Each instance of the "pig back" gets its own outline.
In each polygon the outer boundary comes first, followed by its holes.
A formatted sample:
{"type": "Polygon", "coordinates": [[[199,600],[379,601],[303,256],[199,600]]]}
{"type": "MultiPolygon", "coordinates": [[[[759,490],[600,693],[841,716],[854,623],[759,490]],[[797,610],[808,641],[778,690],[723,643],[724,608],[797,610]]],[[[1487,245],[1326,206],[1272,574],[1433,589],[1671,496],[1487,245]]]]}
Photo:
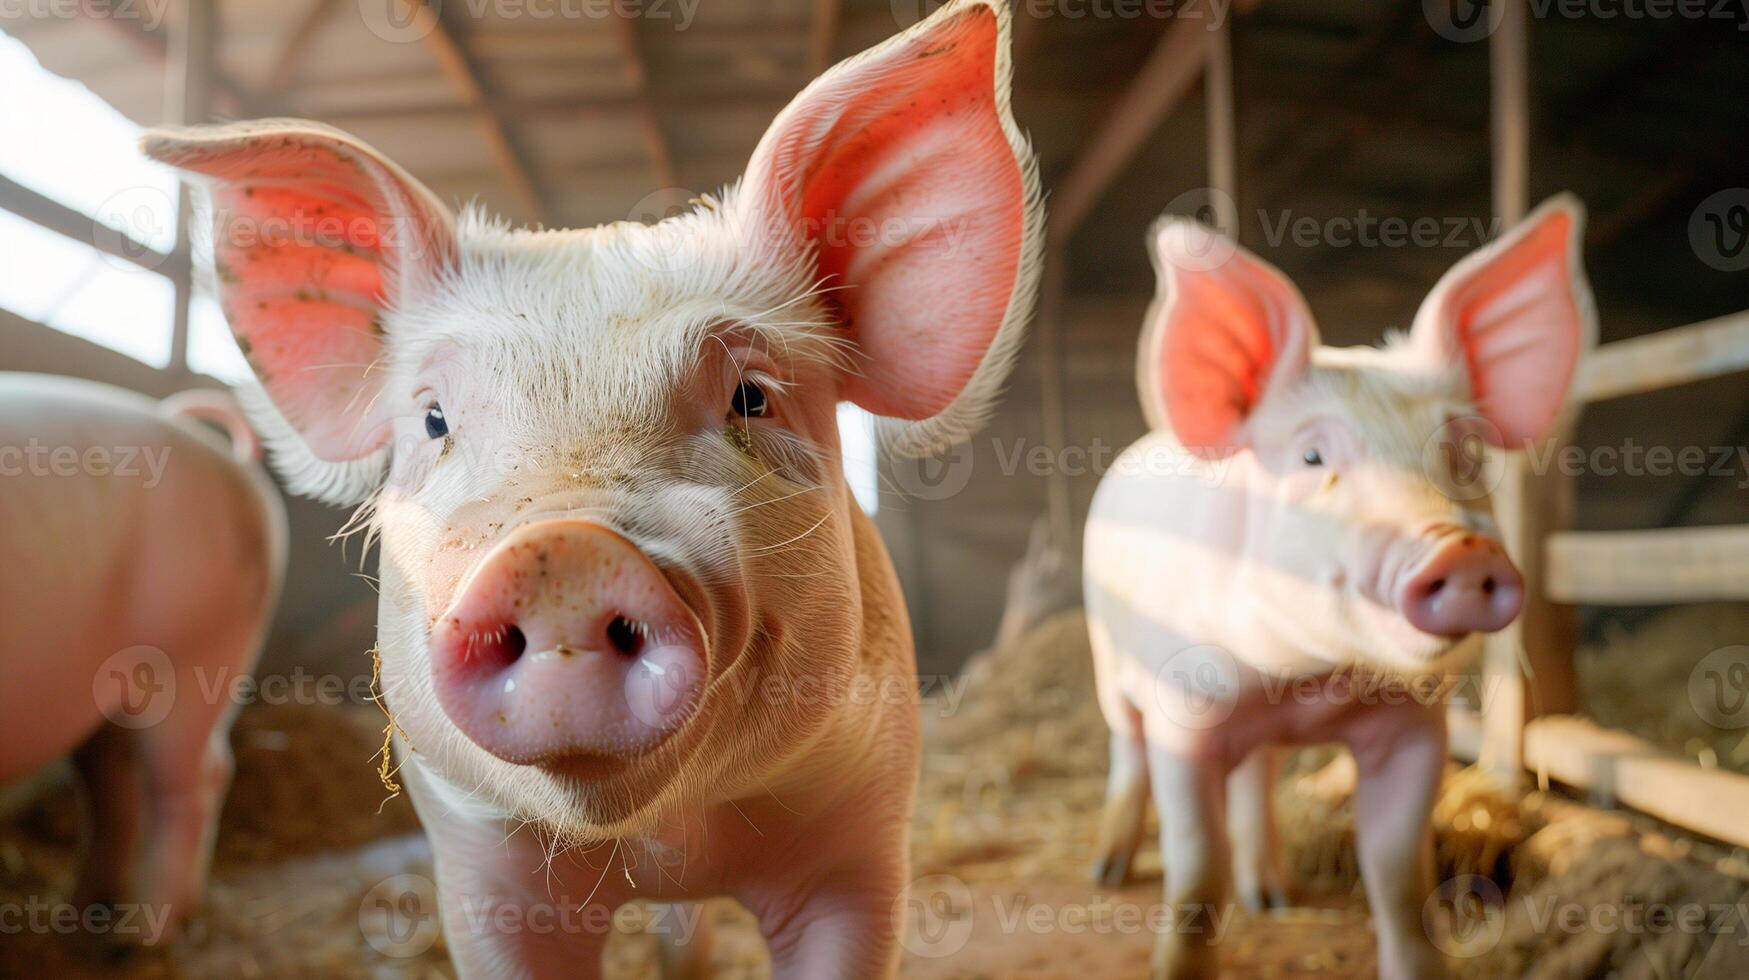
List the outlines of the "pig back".
{"type": "Polygon", "coordinates": [[[206,657],[204,638],[229,637],[258,625],[277,591],[284,553],[283,515],[276,496],[256,468],[237,465],[219,439],[161,415],[156,402],[128,391],[76,379],[0,373],[0,656],[10,680],[0,687],[0,741],[14,747],[0,753],[0,777],[70,751],[100,720],[93,680],[106,658],[139,644],[156,647],[175,657],[206,657]],[[26,725],[31,738],[12,738],[12,726],[26,725]]]}

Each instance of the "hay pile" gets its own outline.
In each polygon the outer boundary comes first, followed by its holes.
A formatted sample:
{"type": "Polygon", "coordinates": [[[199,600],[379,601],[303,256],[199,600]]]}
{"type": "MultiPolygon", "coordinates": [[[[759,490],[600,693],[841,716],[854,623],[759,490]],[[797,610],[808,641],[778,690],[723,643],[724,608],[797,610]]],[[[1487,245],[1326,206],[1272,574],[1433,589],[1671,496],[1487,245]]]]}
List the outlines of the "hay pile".
{"type": "Polygon", "coordinates": [[[1614,625],[1606,629],[1603,641],[1581,650],[1578,667],[1582,699],[1588,714],[1601,725],[1632,732],[1658,745],[1706,764],[1749,774],[1749,728],[1723,729],[1707,723],[1690,699],[1690,681],[1697,664],[1713,650],[1749,644],[1749,603],[1718,603],[1674,608],[1628,632],[1614,625]]]}
{"type": "MultiPolygon", "coordinates": [[[[373,707],[257,706],[245,708],[232,734],[239,770],[223,816],[209,901],[190,933],[170,951],[120,952],[105,944],[26,934],[0,937],[0,977],[296,977],[423,978],[450,976],[443,940],[404,955],[384,955],[362,908],[380,882],[406,875],[430,878],[430,855],[404,798],[387,801],[373,769],[383,718],[373,707]]],[[[1496,888],[1454,950],[1464,979],[1630,977],[1718,980],[1749,975],[1749,857],[1670,833],[1640,817],[1594,811],[1548,791],[1508,803],[1480,773],[1452,767],[1434,814],[1442,880],[1474,876],[1496,888]],[[1655,906],[1707,908],[1722,932],[1562,922],[1568,908],[1631,913],[1655,906]]],[[[984,654],[969,664],[954,699],[924,699],[925,753],[913,833],[913,875],[952,874],[983,900],[1024,892],[1045,903],[1085,901],[1094,892],[1087,876],[1104,789],[1108,732],[1095,703],[1084,619],[1072,610],[1047,618],[1006,649],[984,654]]],[[[1276,791],[1279,820],[1293,883],[1317,904],[1242,923],[1229,940],[1236,976],[1364,976],[1372,947],[1354,861],[1351,759],[1340,750],[1314,747],[1289,756],[1276,791]]],[[[1677,612],[1588,653],[1579,666],[1587,702],[1598,719],[1698,756],[1711,747],[1722,765],[1742,766],[1742,732],[1708,732],[1686,702],[1686,679],[1699,655],[1749,636],[1743,607],[1702,607],[1677,612]]],[[[66,894],[76,857],[79,811],[72,786],[63,784],[0,825],[0,904],[66,894]]],[[[1000,936],[947,959],[906,958],[907,977],[1130,975],[1146,959],[1146,938],[1062,935],[1028,947],[1022,970],[998,955],[1018,937],[1000,936]]],[[[747,913],[730,903],[712,903],[717,976],[748,980],[768,976],[768,957],[747,913]]],[[[616,980],[655,980],[658,949],[648,935],[622,935],[610,945],[608,975],[616,980]]],[[[1155,901],[1160,862],[1150,826],[1128,900],[1155,901]]]]}
{"type": "Polygon", "coordinates": [[[995,877],[1084,874],[1091,860],[1096,819],[1104,794],[1108,730],[1092,698],[1093,680],[1084,619],[1078,610],[1053,616],[1026,633],[1018,644],[974,658],[962,675],[963,696],[956,711],[926,703],[923,715],[925,750],[913,835],[914,875],[951,870],[966,881],[995,877]]]}
{"type": "MultiPolygon", "coordinates": [[[[1092,669],[1084,616],[1075,609],[1046,619],[1010,648],[981,654],[966,667],[964,700],[957,714],[925,714],[926,752],[913,841],[913,861],[918,875],[949,869],[964,878],[1086,874],[1093,852],[1096,817],[1103,802],[1109,730],[1094,700],[1092,669]]],[[[1315,894],[1353,890],[1359,880],[1353,852],[1353,763],[1343,750],[1317,746],[1291,753],[1284,761],[1275,803],[1293,880],[1302,891],[1315,894]]],[[[1453,770],[1435,813],[1443,866],[1455,873],[1494,873],[1522,834],[1515,808],[1500,798],[1484,779],[1453,770]]],[[[1158,855],[1149,844],[1138,859],[1138,877],[1159,873],[1158,855]]]]}
{"type": "MultiPolygon", "coordinates": [[[[1595,977],[1749,978],[1749,867],[1741,856],[1663,833],[1643,818],[1596,811],[1543,791],[1512,802],[1485,774],[1453,765],[1432,814],[1441,881],[1475,881],[1489,902],[1448,947],[1461,977],[1578,980],[1595,977]],[[1710,909],[1716,921],[1705,932],[1613,925],[1607,917],[1650,906],[1710,909]],[[1571,928],[1550,919],[1550,909],[1569,917],[1584,909],[1586,920],[1571,928]]],[[[1049,618],[1009,649],[984,653],[967,666],[965,698],[958,713],[925,713],[926,753],[914,834],[915,875],[950,872],[969,882],[1085,875],[1092,854],[1097,813],[1103,800],[1107,729],[1095,703],[1084,619],[1076,610],[1049,618]]],[[[1362,897],[1353,853],[1353,760],[1339,749],[1320,747],[1296,751],[1285,760],[1275,802],[1292,881],[1301,895],[1345,896],[1348,910],[1299,910],[1331,918],[1329,929],[1357,928],[1351,914],[1362,897]]],[[[1584,671],[1588,700],[1604,723],[1622,724],[1655,739],[1693,730],[1645,705],[1648,690],[1683,699],[1695,641],[1724,645],[1744,616],[1700,610],[1701,627],[1679,610],[1625,646],[1589,651],[1584,671]]],[[[1160,871],[1152,825],[1135,870],[1145,880],[1160,871]]],[[[1043,975],[1076,976],[1068,965],[1043,975]]]]}
{"type": "MultiPolygon", "coordinates": [[[[361,905],[377,883],[405,873],[430,877],[429,853],[405,798],[388,799],[373,770],[372,756],[381,742],[381,714],[372,706],[257,704],[244,707],[231,734],[238,769],[221,818],[213,873],[200,914],[174,946],[143,949],[112,937],[23,932],[0,939],[0,977],[95,977],[145,980],[166,977],[428,977],[448,967],[441,941],[407,957],[385,957],[371,948],[360,914],[361,905]]],[[[0,903],[62,902],[70,890],[78,856],[80,801],[76,787],[63,780],[10,820],[0,821],[0,903]]]]}
{"type": "Polygon", "coordinates": [[[1639,818],[1591,810],[1547,794],[1533,794],[1525,803],[1526,819],[1540,827],[1513,856],[1514,886],[1483,927],[1495,944],[1465,969],[1466,977],[1565,980],[1594,977],[1701,980],[1735,980],[1749,976],[1749,878],[1728,874],[1700,856],[1708,849],[1663,834],[1639,818]]]}

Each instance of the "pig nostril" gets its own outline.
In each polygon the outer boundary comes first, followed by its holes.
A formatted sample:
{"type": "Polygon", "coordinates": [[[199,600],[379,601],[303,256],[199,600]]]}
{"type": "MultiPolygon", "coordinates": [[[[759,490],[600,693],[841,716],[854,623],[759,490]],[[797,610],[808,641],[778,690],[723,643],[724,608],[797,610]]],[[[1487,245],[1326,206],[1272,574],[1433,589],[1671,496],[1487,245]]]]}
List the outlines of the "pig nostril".
{"type": "Polygon", "coordinates": [[[1444,587],[1447,581],[1443,578],[1439,578],[1434,580],[1426,586],[1426,595],[1430,597],[1438,594],[1444,587]]]}
{"type": "Polygon", "coordinates": [[[1482,591],[1485,595],[1492,596],[1496,590],[1497,586],[1496,580],[1493,576],[1486,577],[1482,584],[1482,591]]]}
{"type": "Polygon", "coordinates": [[[623,616],[616,616],[607,626],[607,637],[612,646],[623,655],[636,656],[642,648],[645,630],[641,625],[627,619],[623,616]]]}
{"type": "Polygon", "coordinates": [[[517,625],[507,627],[501,640],[501,647],[511,660],[521,657],[526,648],[526,637],[517,625]]]}

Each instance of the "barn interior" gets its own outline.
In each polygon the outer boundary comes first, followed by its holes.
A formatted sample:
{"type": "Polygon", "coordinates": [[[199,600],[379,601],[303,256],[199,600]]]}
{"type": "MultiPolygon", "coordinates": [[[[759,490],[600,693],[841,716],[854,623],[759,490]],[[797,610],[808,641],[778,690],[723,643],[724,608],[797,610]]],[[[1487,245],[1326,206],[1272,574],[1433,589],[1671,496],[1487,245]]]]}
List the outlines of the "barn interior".
{"type": "MultiPolygon", "coordinates": [[[[1440,274],[1538,201],[1567,190],[1589,210],[1584,252],[1600,327],[1567,443],[1584,451],[1570,471],[1506,474],[1544,598],[1474,676],[1512,676],[1518,703],[1457,705],[1450,776],[1435,816],[1449,924],[1441,945],[1462,977],[1739,977],[1749,965],[1749,709],[1706,706],[1702,663],[1744,663],[1720,696],[1749,693],[1749,188],[1749,13],[1722,5],[1328,0],[1016,0],[1013,114],[1034,143],[1051,210],[1041,306],[994,420],[968,444],[937,460],[881,457],[857,414],[843,414],[847,473],[893,556],[911,614],[927,743],[913,839],[913,894],[957,929],[906,943],[904,977],[1145,976],[1150,936],[1105,920],[1115,905],[1159,903],[1159,858],[1147,852],[1132,885],[1102,890],[1086,877],[1104,784],[1106,730],[1094,704],[1077,557],[1092,493],[1116,452],[1146,431],[1134,385],[1138,335],[1156,284],[1143,237],[1163,210],[1216,219],[1301,286],[1327,344],[1369,344],[1406,325],[1440,274]],[[1533,913],[1563,905],[1621,910],[1659,903],[1706,907],[1720,925],[1698,931],[1551,926],[1533,913]],[[1015,930],[973,908],[1042,909],[1043,926],[1015,930]],[[1677,452],[1697,447],[1705,465],[1676,466],[1677,452]]],[[[86,377],[157,396],[246,379],[193,252],[173,178],[149,179],[125,135],[149,125],[285,116],[315,119],[358,134],[452,203],[474,201],[517,224],[568,227],[659,219],[734,181],[770,121],[813,77],[933,11],[932,0],[636,0],[623,4],[407,0],[92,0],[0,12],[0,369],[86,377]],[[69,85],[112,109],[101,138],[45,113],[69,85]],[[105,291],[152,307],[124,325],[105,291]]],[[[47,931],[0,934],[0,974],[8,976],[452,976],[432,911],[430,855],[408,802],[378,779],[385,715],[371,698],[376,601],[358,541],[333,541],[350,514],[287,494],[291,570],[258,675],[284,682],[242,710],[231,738],[239,760],[203,913],[176,943],[155,949],[47,931]]],[[[1331,749],[1295,755],[1277,790],[1300,906],[1238,919],[1222,956],[1233,976],[1370,976],[1373,943],[1352,850],[1352,769],[1331,749]]],[[[78,793],[59,769],[6,789],[0,809],[0,903],[63,893],[81,849],[78,793]]],[[[740,910],[721,906],[717,976],[765,976],[765,951],[740,910]]],[[[633,918],[612,953],[611,976],[656,976],[657,952],[633,918]]]]}

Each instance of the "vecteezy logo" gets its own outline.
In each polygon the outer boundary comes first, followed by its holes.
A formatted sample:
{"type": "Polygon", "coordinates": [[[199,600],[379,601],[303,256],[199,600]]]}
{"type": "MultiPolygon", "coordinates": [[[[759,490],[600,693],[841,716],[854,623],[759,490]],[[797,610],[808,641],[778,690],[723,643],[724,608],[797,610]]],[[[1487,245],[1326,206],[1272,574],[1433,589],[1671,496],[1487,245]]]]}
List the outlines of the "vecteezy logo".
{"type": "Polygon", "coordinates": [[[1223,722],[1234,713],[1240,691],[1237,660],[1226,649],[1210,644],[1201,644],[1184,648],[1171,655],[1157,672],[1154,685],[1158,704],[1171,720],[1182,728],[1196,730],[1210,728],[1223,722]]]}
{"type": "Polygon", "coordinates": [[[1448,420],[1437,428],[1423,445],[1423,472],[1433,484],[1454,501],[1472,501],[1487,497],[1496,489],[1504,474],[1502,466],[1491,465],[1489,445],[1504,445],[1504,437],[1491,420],[1478,416],[1463,416],[1448,420]]]}
{"type": "Polygon", "coordinates": [[[416,956],[431,948],[439,932],[435,884],[429,878],[414,874],[401,874],[380,881],[362,897],[358,910],[358,922],[362,934],[370,946],[382,955],[399,958],[416,956]]]}
{"type": "Polygon", "coordinates": [[[974,452],[971,442],[956,445],[941,454],[924,457],[897,457],[891,460],[891,474],[895,483],[906,496],[922,500],[936,501],[948,499],[963,491],[970,481],[974,467],[974,452]]]}
{"type": "Polygon", "coordinates": [[[1468,43],[1481,40],[1492,34],[1504,17],[1505,4],[1496,0],[1423,0],[1424,16],[1432,28],[1443,38],[1460,43],[1468,43]]]}
{"type": "Polygon", "coordinates": [[[946,4],[947,0],[889,0],[890,10],[894,24],[900,30],[907,29],[934,13],[946,4]]]}
{"type": "Polygon", "coordinates": [[[1719,191],[1705,198],[1691,215],[1688,228],[1691,247],[1700,260],[1718,271],[1731,272],[1749,269],[1749,188],[1737,187],[1719,191]]]}
{"type": "Polygon", "coordinates": [[[945,873],[918,878],[894,906],[894,924],[904,948],[918,957],[939,958],[952,955],[964,948],[973,931],[973,899],[968,886],[957,877],[945,873]]]}
{"type": "Polygon", "coordinates": [[[156,187],[136,186],[123,189],[103,201],[93,215],[92,243],[104,252],[104,261],[123,271],[134,271],[140,268],[156,269],[168,256],[168,250],[159,253],[150,243],[166,238],[177,213],[177,198],[156,187]]]}
{"type": "Polygon", "coordinates": [[[92,678],[92,694],[101,714],[116,726],[131,729],[142,729],[156,725],[167,717],[175,701],[177,684],[174,668],[165,652],[153,646],[138,645],[116,652],[102,662],[92,678]]]}
{"type": "MultiPolygon", "coordinates": [[[[694,210],[701,198],[697,192],[683,188],[669,187],[653,191],[634,203],[627,213],[626,221],[655,226],[665,220],[694,210]]],[[[663,272],[678,272],[699,260],[699,253],[692,249],[668,247],[647,247],[633,251],[636,259],[652,271],[663,272]]]]}
{"type": "Polygon", "coordinates": [[[1442,882],[1428,897],[1423,906],[1423,925],[1427,936],[1439,950],[1454,958],[1470,958],[1484,954],[1496,946],[1504,933],[1505,903],[1501,890],[1490,878],[1477,875],[1461,875],[1442,882]]]}
{"type": "Polygon", "coordinates": [[[1238,215],[1236,203],[1231,196],[1214,187],[1197,187],[1179,194],[1165,204],[1161,213],[1192,218],[1203,226],[1192,231],[1185,248],[1174,255],[1173,264],[1187,271],[1204,272],[1223,267],[1236,253],[1238,215]]]}
{"type": "Polygon", "coordinates": [[[1731,729],[1749,728],[1749,646],[1735,645],[1714,650],[1701,660],[1690,674],[1688,689],[1691,704],[1703,721],[1718,728],[1731,729]]]}
{"type": "Polygon", "coordinates": [[[425,0],[413,3],[403,3],[392,0],[358,0],[358,12],[367,29],[380,39],[393,43],[412,43],[421,41],[438,26],[443,0],[425,0]]]}

